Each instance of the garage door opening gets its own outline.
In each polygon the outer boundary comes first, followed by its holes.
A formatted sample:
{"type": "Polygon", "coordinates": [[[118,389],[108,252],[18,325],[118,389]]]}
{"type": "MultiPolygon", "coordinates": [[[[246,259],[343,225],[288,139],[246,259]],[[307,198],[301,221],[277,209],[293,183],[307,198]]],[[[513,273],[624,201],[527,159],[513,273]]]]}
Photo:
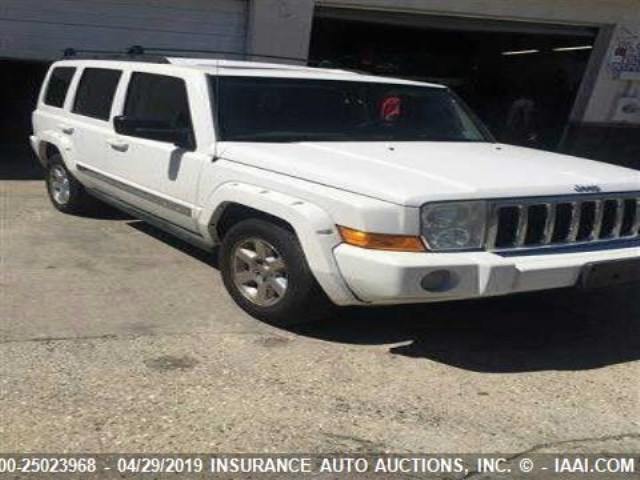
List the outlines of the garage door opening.
{"type": "Polygon", "coordinates": [[[34,178],[41,175],[35,160],[30,152],[29,139],[31,132],[31,114],[35,107],[39,90],[49,64],[44,62],[1,59],[0,64],[0,117],[0,179],[34,178]]]}
{"type": "Polygon", "coordinates": [[[473,20],[447,19],[441,17],[399,16],[335,10],[319,9],[314,22],[309,62],[314,65],[337,67],[444,84],[459,93],[489,127],[499,141],[556,151],[561,140],[588,64],[597,31],[589,28],[522,24],[473,20]]]}

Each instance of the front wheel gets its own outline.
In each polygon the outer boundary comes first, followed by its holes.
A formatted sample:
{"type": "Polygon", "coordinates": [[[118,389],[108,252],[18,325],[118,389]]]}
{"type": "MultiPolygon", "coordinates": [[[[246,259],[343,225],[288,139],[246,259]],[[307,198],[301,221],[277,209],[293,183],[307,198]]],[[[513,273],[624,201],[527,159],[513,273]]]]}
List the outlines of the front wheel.
{"type": "Polygon", "coordinates": [[[220,251],[220,268],[225,286],[233,299],[241,308],[251,315],[274,325],[286,326],[313,322],[327,316],[331,308],[331,304],[317,283],[310,270],[296,235],[285,227],[259,219],[250,219],[238,223],[225,235],[220,251]]]}

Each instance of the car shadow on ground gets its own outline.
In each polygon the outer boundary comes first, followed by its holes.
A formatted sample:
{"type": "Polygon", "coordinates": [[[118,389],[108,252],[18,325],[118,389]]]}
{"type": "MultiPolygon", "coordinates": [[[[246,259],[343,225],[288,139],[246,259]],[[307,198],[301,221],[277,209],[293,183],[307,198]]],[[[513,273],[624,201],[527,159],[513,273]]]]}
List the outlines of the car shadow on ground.
{"type": "MultiPolygon", "coordinates": [[[[337,343],[357,345],[389,345],[390,354],[406,357],[427,359],[470,371],[490,373],[510,373],[555,370],[587,370],[640,359],[640,302],[637,285],[585,292],[572,289],[524,294],[478,300],[403,306],[347,308],[339,310],[329,319],[316,324],[286,328],[291,333],[337,343]]],[[[131,221],[130,226],[171,246],[217,269],[217,256],[194,247],[141,221],[131,221]]]]}
{"type": "Polygon", "coordinates": [[[640,359],[640,303],[637,299],[637,288],[627,286],[587,293],[573,290],[534,293],[480,300],[392,307],[360,308],[340,313],[331,322],[295,329],[298,333],[325,340],[356,344],[402,343],[389,349],[391,354],[414,358],[423,358],[460,368],[480,372],[505,373],[552,370],[586,370],[640,359]]]}
{"type": "Polygon", "coordinates": [[[187,254],[193,258],[211,266],[216,269],[218,268],[217,257],[217,250],[213,252],[209,252],[201,249],[186,242],[143,221],[137,220],[131,220],[128,225],[140,232],[148,235],[170,246],[187,254]]]}

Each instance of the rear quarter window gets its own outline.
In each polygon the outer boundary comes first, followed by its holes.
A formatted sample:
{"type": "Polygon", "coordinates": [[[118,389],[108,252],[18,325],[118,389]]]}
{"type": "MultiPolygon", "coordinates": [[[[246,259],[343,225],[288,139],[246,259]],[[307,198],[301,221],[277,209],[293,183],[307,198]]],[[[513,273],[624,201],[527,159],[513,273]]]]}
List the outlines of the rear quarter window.
{"type": "Polygon", "coordinates": [[[76,68],[72,67],[55,67],[50,76],[44,99],[44,104],[62,109],[73,75],[75,74],[76,68]]]}
{"type": "Polygon", "coordinates": [[[108,120],[109,118],[111,107],[117,86],[122,73],[120,70],[96,68],[86,68],[83,73],[78,87],[72,111],[78,114],[103,120],[108,120]]]}

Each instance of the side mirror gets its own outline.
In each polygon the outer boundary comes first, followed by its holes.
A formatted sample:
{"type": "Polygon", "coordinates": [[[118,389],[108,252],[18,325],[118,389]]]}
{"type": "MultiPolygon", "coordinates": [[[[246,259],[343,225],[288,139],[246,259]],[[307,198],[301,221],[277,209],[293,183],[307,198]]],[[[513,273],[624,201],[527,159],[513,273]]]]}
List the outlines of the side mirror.
{"type": "Polygon", "coordinates": [[[195,144],[193,134],[190,128],[184,128],[176,127],[166,122],[155,120],[133,118],[125,116],[116,116],[114,119],[114,128],[117,133],[123,135],[150,139],[170,143],[187,150],[194,150],[195,144]]]}
{"type": "Polygon", "coordinates": [[[174,145],[180,148],[191,151],[195,149],[195,143],[192,130],[188,128],[176,128],[175,131],[174,145]]]}

